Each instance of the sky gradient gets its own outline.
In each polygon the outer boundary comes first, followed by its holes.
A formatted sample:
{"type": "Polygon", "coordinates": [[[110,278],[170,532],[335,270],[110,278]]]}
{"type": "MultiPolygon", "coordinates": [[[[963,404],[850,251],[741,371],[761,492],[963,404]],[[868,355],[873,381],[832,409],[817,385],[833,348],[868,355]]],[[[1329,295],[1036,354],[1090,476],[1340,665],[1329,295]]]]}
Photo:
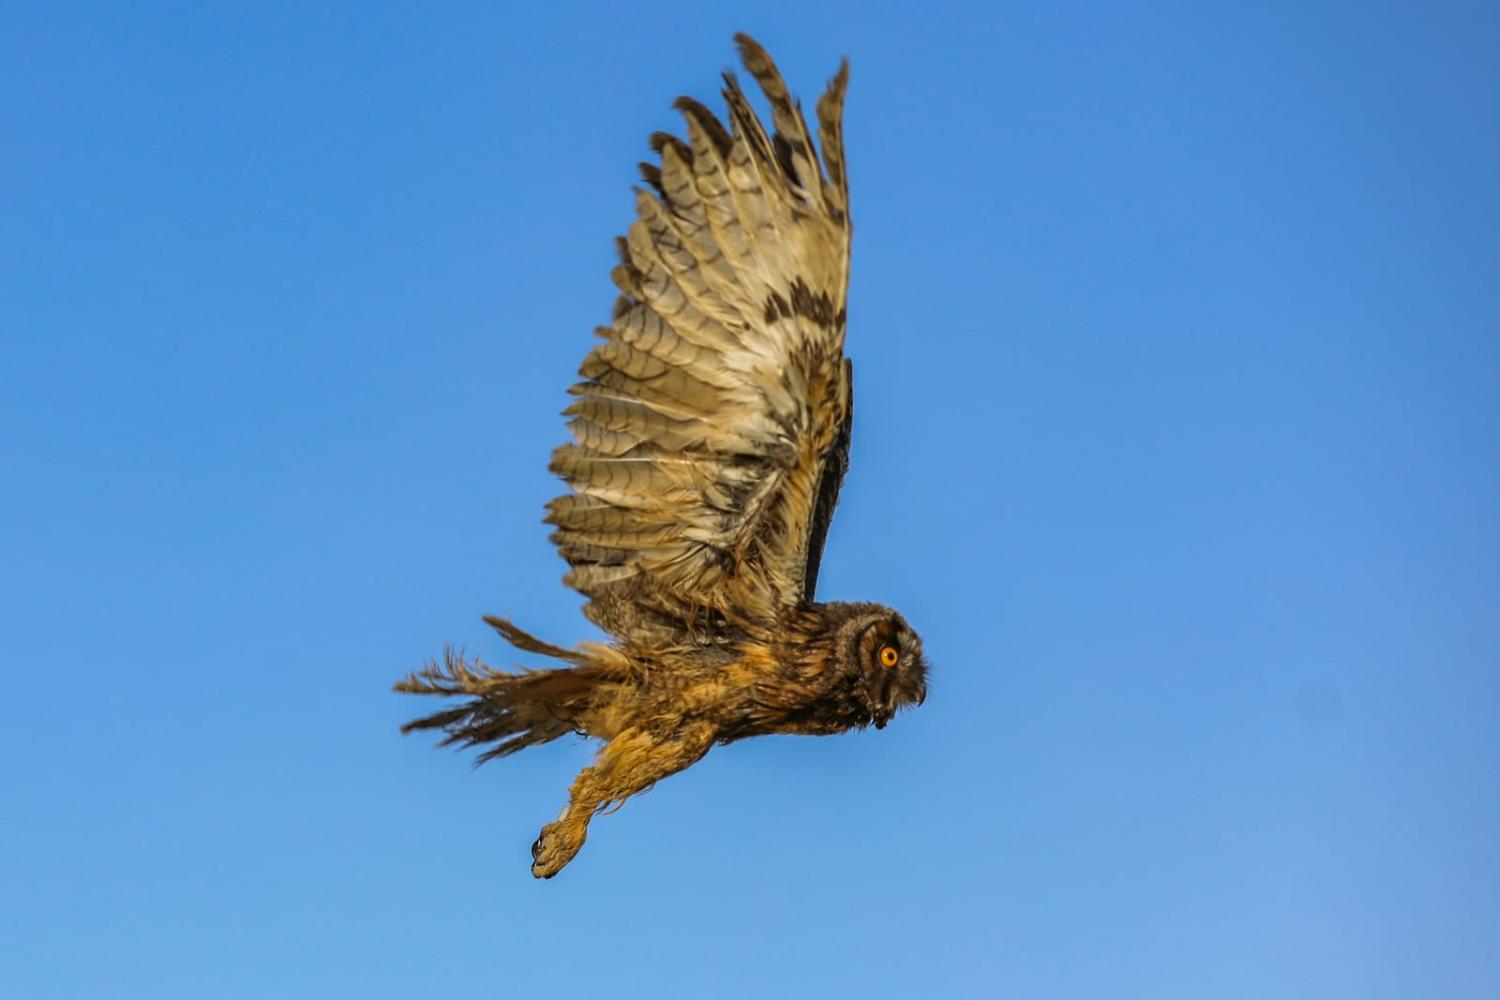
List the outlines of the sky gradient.
{"type": "Polygon", "coordinates": [[[0,994],[11,997],[865,996],[1475,998],[1500,996],[1500,21],[1493,4],[1046,4],[593,6],[449,4],[62,4],[10,6],[0,36],[0,647],[7,723],[0,727],[0,994]],[[823,563],[820,597],[889,602],[920,630],[934,668],[926,705],[878,733],[737,743],[596,822],[581,856],[551,883],[530,878],[528,846],[592,750],[568,739],[480,769],[396,728],[426,704],[389,692],[390,683],[450,642],[505,662],[480,616],[495,612],[561,644],[592,637],[540,521],[567,385],[615,296],[607,276],[650,131],[678,128],[670,100],[686,92],[714,106],[736,29],[756,34],[809,105],[844,54],[853,64],[846,123],[856,233],[848,339],[859,395],[851,467],[823,563]]]}

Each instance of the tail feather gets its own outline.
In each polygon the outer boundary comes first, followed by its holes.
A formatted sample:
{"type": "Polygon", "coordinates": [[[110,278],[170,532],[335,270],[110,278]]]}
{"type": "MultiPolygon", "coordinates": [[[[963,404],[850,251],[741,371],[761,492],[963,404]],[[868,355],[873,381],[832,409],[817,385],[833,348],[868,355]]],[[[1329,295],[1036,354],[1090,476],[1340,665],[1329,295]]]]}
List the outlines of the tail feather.
{"type": "Polygon", "coordinates": [[[485,619],[516,647],[576,663],[572,668],[529,670],[513,673],[490,668],[478,660],[468,662],[461,651],[446,649],[442,656],[395,684],[395,691],[442,696],[473,696],[461,703],[403,725],[403,734],[419,730],[441,730],[446,734],[439,745],[458,745],[464,748],[494,744],[477,757],[476,764],[558,738],[572,731],[582,731],[581,715],[591,706],[599,684],[606,680],[605,672],[574,652],[554,647],[499,619],[485,619]]]}
{"type": "Polygon", "coordinates": [[[547,656],[566,662],[578,664],[586,661],[581,654],[546,642],[526,632],[507,620],[494,616],[485,616],[483,620],[498,632],[512,645],[522,650],[547,656]]]}

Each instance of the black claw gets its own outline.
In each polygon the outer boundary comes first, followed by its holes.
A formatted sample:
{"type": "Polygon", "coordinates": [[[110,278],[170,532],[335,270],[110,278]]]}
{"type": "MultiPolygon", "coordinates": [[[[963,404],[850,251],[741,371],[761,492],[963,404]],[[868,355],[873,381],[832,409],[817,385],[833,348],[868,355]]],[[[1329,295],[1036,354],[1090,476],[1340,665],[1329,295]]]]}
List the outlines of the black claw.
{"type": "Polygon", "coordinates": [[[538,860],[542,850],[542,844],[543,838],[539,835],[534,841],[531,847],[531,853],[534,860],[538,860]]]}

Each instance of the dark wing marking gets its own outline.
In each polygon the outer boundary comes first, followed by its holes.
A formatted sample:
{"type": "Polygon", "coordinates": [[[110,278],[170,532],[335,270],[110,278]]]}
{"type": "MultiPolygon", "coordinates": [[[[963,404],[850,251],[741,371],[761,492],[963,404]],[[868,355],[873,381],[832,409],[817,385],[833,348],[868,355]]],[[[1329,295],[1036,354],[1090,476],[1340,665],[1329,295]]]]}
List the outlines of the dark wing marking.
{"type": "Polygon", "coordinates": [[[827,533],[833,517],[844,477],[848,469],[853,417],[853,387],[852,362],[845,357],[844,366],[844,416],[837,436],[825,459],[818,486],[816,507],[810,530],[804,582],[802,595],[805,602],[815,601],[818,576],[827,533]]]}

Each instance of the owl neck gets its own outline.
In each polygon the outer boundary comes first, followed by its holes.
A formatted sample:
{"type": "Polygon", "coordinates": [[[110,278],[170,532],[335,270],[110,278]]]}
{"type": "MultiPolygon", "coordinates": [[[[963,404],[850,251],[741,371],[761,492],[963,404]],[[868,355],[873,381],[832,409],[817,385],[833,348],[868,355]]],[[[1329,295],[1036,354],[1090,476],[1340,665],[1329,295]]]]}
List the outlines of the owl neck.
{"type": "Polygon", "coordinates": [[[755,694],[758,712],[767,727],[762,731],[831,734],[870,724],[871,714],[863,690],[862,672],[847,653],[852,645],[851,633],[878,605],[830,603],[806,605],[784,620],[779,639],[771,648],[775,666],[757,682],[755,694]]]}

